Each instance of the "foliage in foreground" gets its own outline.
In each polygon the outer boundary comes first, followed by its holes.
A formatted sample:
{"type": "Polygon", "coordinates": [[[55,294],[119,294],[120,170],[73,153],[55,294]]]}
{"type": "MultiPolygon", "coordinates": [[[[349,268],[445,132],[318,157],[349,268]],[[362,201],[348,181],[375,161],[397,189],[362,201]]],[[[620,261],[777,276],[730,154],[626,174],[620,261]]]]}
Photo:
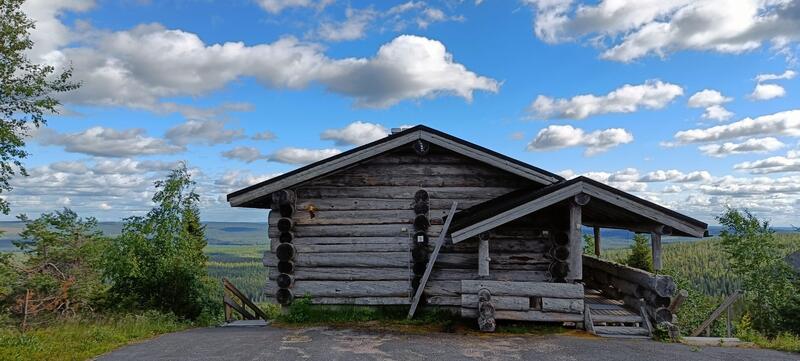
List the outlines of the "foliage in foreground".
{"type": "Polygon", "coordinates": [[[154,309],[172,313],[184,318],[209,322],[219,316],[218,287],[208,275],[206,266],[207,256],[202,252],[206,244],[204,229],[199,220],[198,194],[193,191],[194,184],[186,166],[182,165],[170,173],[166,180],[156,182],[156,191],[152,201],[158,205],[143,217],[130,217],[125,220],[122,234],[113,241],[108,253],[105,274],[111,281],[110,297],[121,309],[154,309]]]}
{"type": "Polygon", "coordinates": [[[54,361],[65,360],[86,360],[137,340],[146,339],[164,333],[179,331],[192,326],[173,316],[150,311],[139,314],[119,315],[96,318],[72,318],[66,321],[32,329],[24,333],[12,328],[0,328],[0,360],[50,360],[54,361]]]}
{"type": "Polygon", "coordinates": [[[25,254],[24,261],[18,262],[9,255],[3,255],[0,261],[0,276],[4,284],[0,291],[0,301],[7,310],[23,319],[23,329],[30,320],[39,316],[73,316],[85,310],[93,310],[102,299],[105,289],[101,276],[100,267],[102,256],[108,241],[97,228],[97,222],[94,218],[83,219],[69,209],[44,214],[36,220],[31,220],[24,216],[19,217],[25,224],[25,230],[20,234],[23,240],[13,243],[25,254]]]}
{"type": "Polygon", "coordinates": [[[631,247],[631,252],[625,262],[629,266],[650,272],[652,272],[653,267],[652,262],[652,256],[649,244],[649,239],[642,234],[635,234],[633,238],[634,243],[631,247]]]}
{"type": "MultiPolygon", "coordinates": [[[[25,148],[25,138],[32,127],[38,127],[45,123],[44,115],[58,112],[59,102],[53,95],[57,93],[70,91],[78,88],[80,84],[69,81],[73,72],[69,69],[57,73],[53,66],[33,63],[25,55],[34,46],[28,34],[36,25],[20,8],[24,0],[0,0],[0,60],[0,125],[0,192],[12,190],[10,180],[17,172],[23,175],[27,174],[21,160],[29,156],[25,148]]],[[[7,200],[0,198],[0,212],[8,215],[10,208],[7,200]]]]}

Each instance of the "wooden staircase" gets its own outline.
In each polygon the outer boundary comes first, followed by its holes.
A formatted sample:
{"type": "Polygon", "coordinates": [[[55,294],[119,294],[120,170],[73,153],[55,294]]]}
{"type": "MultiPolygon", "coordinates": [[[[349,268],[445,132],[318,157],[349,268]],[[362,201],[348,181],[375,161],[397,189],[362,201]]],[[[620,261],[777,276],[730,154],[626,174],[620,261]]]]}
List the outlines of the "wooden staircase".
{"type": "Polygon", "coordinates": [[[631,338],[648,339],[652,337],[652,328],[648,318],[644,316],[644,309],[637,312],[632,311],[625,306],[622,301],[609,299],[602,296],[598,291],[587,289],[584,300],[585,306],[585,324],[588,331],[600,337],[631,338]]]}

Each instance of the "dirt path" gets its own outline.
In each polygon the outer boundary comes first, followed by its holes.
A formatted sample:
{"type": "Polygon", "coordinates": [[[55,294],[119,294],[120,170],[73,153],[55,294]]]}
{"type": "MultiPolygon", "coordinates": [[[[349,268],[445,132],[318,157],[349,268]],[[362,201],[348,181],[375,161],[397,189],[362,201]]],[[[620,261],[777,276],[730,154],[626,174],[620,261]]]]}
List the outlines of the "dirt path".
{"type": "Polygon", "coordinates": [[[465,335],[439,333],[422,335],[343,329],[315,328],[286,329],[267,326],[263,327],[221,328],[203,328],[165,335],[143,343],[127,346],[97,358],[104,361],[143,360],[384,360],[462,360],[469,359],[492,360],[666,360],[800,360],[800,355],[768,350],[712,347],[698,348],[677,344],[668,344],[642,340],[608,339],[562,335],[541,336],[465,335]]]}

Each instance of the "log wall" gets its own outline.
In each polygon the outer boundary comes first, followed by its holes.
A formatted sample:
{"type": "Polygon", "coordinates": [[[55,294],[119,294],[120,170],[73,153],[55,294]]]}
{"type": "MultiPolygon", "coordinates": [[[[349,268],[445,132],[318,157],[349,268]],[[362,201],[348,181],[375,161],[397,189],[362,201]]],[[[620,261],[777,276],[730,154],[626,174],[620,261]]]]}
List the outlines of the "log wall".
{"type": "MultiPolygon", "coordinates": [[[[362,304],[367,305],[408,304],[413,294],[416,275],[421,275],[433,244],[417,241],[423,236],[433,240],[442,230],[443,218],[454,200],[459,202],[458,209],[464,209],[523,187],[533,186],[533,182],[437,147],[433,147],[425,154],[417,154],[410,148],[393,151],[330,175],[307,182],[291,189],[296,198],[292,215],[291,242],[294,251],[291,288],[294,298],[310,295],[313,302],[323,304],[362,304]],[[421,201],[421,190],[427,195],[427,201],[421,201]]],[[[491,231],[489,244],[490,270],[489,280],[542,282],[549,280],[551,231],[511,223],[491,231]]],[[[442,249],[424,293],[424,303],[445,306],[461,306],[461,280],[478,279],[478,239],[473,239],[455,245],[447,243],[442,249]]],[[[269,214],[269,236],[272,241],[270,252],[265,253],[264,264],[270,268],[267,292],[274,295],[278,292],[279,238],[288,236],[277,228],[282,218],[278,211],[269,214]]]]}

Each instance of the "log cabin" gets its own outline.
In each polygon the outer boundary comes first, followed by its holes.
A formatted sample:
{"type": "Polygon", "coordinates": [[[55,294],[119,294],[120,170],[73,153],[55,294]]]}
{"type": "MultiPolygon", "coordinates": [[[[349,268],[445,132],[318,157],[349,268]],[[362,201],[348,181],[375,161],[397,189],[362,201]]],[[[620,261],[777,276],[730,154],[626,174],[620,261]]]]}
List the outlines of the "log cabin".
{"type": "Polygon", "coordinates": [[[602,336],[645,337],[651,334],[654,323],[674,323],[675,282],[668,276],[657,274],[661,267],[661,235],[703,237],[707,232],[707,224],[586,177],[568,179],[429,127],[421,125],[397,131],[386,137],[229,194],[227,198],[231,206],[266,209],[270,247],[263,256],[264,265],[269,268],[266,289],[280,305],[290,305],[297,297],[309,297],[312,303],[327,305],[408,305],[412,316],[417,306],[447,308],[478,321],[481,330],[493,331],[496,320],[513,320],[568,323],[602,336]],[[655,274],[599,259],[601,228],[623,229],[651,235],[655,274]],[[596,240],[595,256],[583,255],[583,228],[592,229],[596,240]]]}

